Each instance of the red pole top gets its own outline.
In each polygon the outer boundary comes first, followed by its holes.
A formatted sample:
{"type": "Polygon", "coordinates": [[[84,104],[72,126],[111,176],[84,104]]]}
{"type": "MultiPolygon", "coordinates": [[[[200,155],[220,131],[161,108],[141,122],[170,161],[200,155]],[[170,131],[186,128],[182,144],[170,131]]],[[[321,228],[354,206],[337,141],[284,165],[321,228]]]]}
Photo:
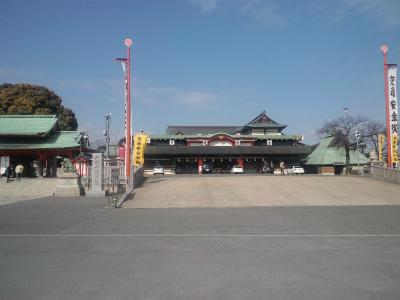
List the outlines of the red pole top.
{"type": "Polygon", "coordinates": [[[130,39],[126,39],[125,41],[125,45],[129,47],[131,46],[132,42],[132,40],[130,39]]]}

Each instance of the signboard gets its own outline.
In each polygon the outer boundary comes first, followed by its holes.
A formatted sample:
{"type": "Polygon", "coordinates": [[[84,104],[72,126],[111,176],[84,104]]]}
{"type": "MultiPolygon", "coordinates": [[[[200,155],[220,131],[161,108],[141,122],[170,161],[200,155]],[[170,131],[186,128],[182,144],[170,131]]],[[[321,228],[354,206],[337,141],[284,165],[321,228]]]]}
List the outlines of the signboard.
{"type": "Polygon", "coordinates": [[[384,135],[379,135],[379,161],[381,161],[382,163],[383,159],[383,145],[385,137],[384,135]]]}
{"type": "Polygon", "coordinates": [[[110,184],[113,184],[118,183],[119,179],[119,168],[110,168],[109,171],[110,172],[109,175],[109,180],[110,184]]]}
{"type": "Polygon", "coordinates": [[[1,174],[4,174],[6,170],[6,169],[10,164],[10,157],[8,156],[2,156],[1,159],[1,174]]]}
{"type": "Polygon", "coordinates": [[[396,135],[392,135],[392,161],[393,163],[397,163],[399,162],[397,154],[397,150],[398,136],[396,135]]]}

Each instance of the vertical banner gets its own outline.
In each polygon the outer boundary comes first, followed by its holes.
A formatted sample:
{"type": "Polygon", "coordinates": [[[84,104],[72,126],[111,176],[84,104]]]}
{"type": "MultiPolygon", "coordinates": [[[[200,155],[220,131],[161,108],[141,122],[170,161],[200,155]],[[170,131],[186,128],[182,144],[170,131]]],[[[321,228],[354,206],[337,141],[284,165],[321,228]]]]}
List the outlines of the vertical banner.
{"type": "Polygon", "coordinates": [[[118,157],[122,159],[126,158],[125,157],[125,147],[119,147],[119,152],[118,157]]]}
{"type": "Polygon", "coordinates": [[[148,138],[148,136],[146,135],[136,135],[135,138],[134,143],[133,154],[134,166],[139,166],[144,163],[144,152],[148,138]]]}
{"type": "Polygon", "coordinates": [[[398,136],[396,135],[392,135],[392,161],[393,163],[397,163],[399,162],[397,152],[397,150],[398,136]]]}
{"type": "Polygon", "coordinates": [[[383,145],[385,137],[384,135],[379,134],[379,161],[383,162],[383,145]]]}
{"type": "MultiPolygon", "coordinates": [[[[392,135],[398,135],[398,110],[397,101],[396,82],[397,70],[397,66],[392,66],[388,68],[388,93],[389,109],[390,131],[388,134],[388,140],[392,141],[392,135]]],[[[396,163],[398,162],[397,155],[397,143],[392,145],[392,162],[396,163]],[[396,155],[396,162],[394,160],[394,155],[396,155]]]]}
{"type": "MultiPolygon", "coordinates": [[[[127,72],[126,67],[126,63],[124,62],[122,62],[122,66],[124,74],[125,92],[125,120],[124,118],[125,124],[125,139],[126,143],[125,148],[126,150],[127,146],[128,140],[130,136],[128,132],[127,123],[127,112],[128,88],[127,72]]],[[[126,155],[127,151],[125,151],[125,155],[124,160],[125,164],[127,162],[126,155]]]]}

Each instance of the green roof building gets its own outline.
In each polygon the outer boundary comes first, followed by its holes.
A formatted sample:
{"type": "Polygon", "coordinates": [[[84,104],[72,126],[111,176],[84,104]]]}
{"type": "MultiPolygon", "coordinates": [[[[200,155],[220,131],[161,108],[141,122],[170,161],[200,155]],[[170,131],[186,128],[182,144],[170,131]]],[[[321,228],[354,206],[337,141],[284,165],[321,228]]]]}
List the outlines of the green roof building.
{"type": "Polygon", "coordinates": [[[22,163],[24,167],[24,175],[28,176],[32,174],[32,162],[37,161],[39,165],[39,175],[43,176],[43,167],[47,168],[46,176],[55,176],[56,168],[56,157],[59,156],[68,158],[72,161],[83,152],[95,152],[84,141],[84,132],[78,131],[60,131],[58,119],[55,115],[0,115],[0,155],[2,163],[2,170],[8,166],[3,166],[5,161],[15,166],[19,163],[22,163]]]}
{"type": "MultiPolygon", "coordinates": [[[[305,164],[306,173],[315,173],[329,175],[335,175],[342,174],[346,163],[346,153],[342,143],[340,137],[336,136],[328,136],[323,139],[315,150],[309,155],[305,164]]],[[[363,154],[354,150],[350,150],[350,165],[354,167],[360,164],[360,166],[367,164],[370,160],[363,154]]]]}

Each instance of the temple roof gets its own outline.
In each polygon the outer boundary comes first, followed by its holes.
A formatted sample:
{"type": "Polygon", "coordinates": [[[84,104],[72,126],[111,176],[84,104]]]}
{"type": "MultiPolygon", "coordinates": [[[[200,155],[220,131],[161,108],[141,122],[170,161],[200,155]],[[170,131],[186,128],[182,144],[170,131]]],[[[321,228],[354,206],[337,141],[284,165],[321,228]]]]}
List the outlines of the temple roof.
{"type": "Polygon", "coordinates": [[[196,135],[200,134],[203,135],[219,133],[224,133],[232,135],[239,133],[243,134],[244,133],[251,129],[257,128],[261,128],[276,129],[276,131],[280,133],[287,125],[277,123],[271,119],[267,116],[266,116],[265,109],[263,112],[247,124],[244,126],[181,126],[168,126],[166,132],[167,135],[196,135]]]}
{"type": "Polygon", "coordinates": [[[56,131],[60,131],[57,117],[54,115],[0,115],[0,136],[45,136],[54,129],[56,131]]]}
{"type": "Polygon", "coordinates": [[[279,129],[279,132],[288,126],[286,125],[277,123],[271,119],[266,115],[265,110],[264,111],[250,122],[249,123],[245,125],[245,127],[256,128],[274,128],[279,129]]]}
{"type": "Polygon", "coordinates": [[[233,134],[238,131],[239,131],[244,127],[242,126],[168,126],[166,132],[167,135],[200,135],[198,134],[205,135],[209,134],[222,133],[233,134]]]}
{"type": "MultiPolygon", "coordinates": [[[[82,132],[72,131],[56,131],[42,138],[40,137],[0,137],[0,150],[27,150],[62,149],[75,148],[75,149],[80,147],[79,141],[82,136],[82,132]]],[[[84,144],[82,144],[82,151],[87,151],[92,152],[96,149],[92,149],[84,144]]]]}
{"type": "Polygon", "coordinates": [[[197,135],[173,135],[175,134],[169,135],[149,135],[149,138],[153,139],[168,140],[191,140],[195,139],[202,140],[207,140],[212,138],[216,136],[226,136],[236,140],[246,139],[261,140],[302,140],[302,136],[290,135],[279,135],[275,134],[265,135],[234,135],[220,132],[220,133],[205,134],[197,135]]]}
{"type": "MultiPolygon", "coordinates": [[[[316,149],[309,155],[307,160],[306,165],[345,165],[346,161],[346,154],[344,146],[338,147],[337,140],[339,139],[335,136],[328,136],[322,140],[316,149]]],[[[357,152],[353,150],[350,150],[350,164],[355,166],[358,162],[361,164],[365,164],[369,162],[368,158],[359,151],[357,160],[357,152]]]]}

